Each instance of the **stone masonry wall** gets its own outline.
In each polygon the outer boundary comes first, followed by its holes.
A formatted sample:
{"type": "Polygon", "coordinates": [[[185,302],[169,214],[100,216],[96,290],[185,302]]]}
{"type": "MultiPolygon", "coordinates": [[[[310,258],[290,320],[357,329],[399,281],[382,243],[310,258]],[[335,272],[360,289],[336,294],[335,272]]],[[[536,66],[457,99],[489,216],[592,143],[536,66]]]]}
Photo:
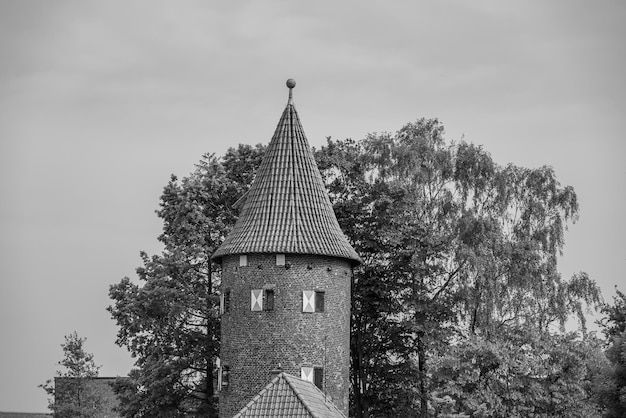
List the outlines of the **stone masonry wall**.
{"type": "Polygon", "coordinates": [[[277,266],[275,254],[247,254],[247,266],[239,267],[239,255],[223,257],[222,291],[230,289],[230,309],[222,315],[221,332],[221,364],[230,367],[230,381],[228,387],[220,391],[220,417],[231,417],[247,404],[272,379],[271,371],[280,367],[285,372],[300,377],[300,367],[324,367],[324,390],[340,410],[348,415],[349,365],[349,335],[351,266],[347,260],[322,256],[286,254],[286,266],[277,266]],[[274,311],[251,311],[251,289],[274,289],[274,311]],[[302,313],[302,290],[325,292],[324,312],[302,313]]]}

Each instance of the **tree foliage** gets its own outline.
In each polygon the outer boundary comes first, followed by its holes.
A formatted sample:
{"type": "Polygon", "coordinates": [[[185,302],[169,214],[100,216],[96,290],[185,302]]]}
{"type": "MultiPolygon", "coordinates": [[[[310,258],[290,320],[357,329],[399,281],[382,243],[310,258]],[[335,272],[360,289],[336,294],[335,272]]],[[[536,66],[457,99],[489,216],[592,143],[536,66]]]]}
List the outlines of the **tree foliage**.
{"type": "Polygon", "coordinates": [[[406,415],[426,416],[433,411],[433,392],[439,389],[433,375],[438,370],[430,361],[470,338],[494,345],[510,334],[509,330],[521,328],[529,335],[533,332],[545,335],[555,327],[562,329],[571,313],[579,317],[581,329],[585,332],[584,309],[600,302],[599,289],[584,272],[564,281],[557,270],[557,259],[563,246],[565,225],[578,217],[578,204],[573,188],[560,186],[551,167],[532,169],[512,165],[500,166],[480,147],[463,142],[452,143],[445,140],[443,126],[436,120],[423,119],[408,124],[395,134],[373,134],[360,141],[330,141],[316,154],[341,225],[365,262],[354,274],[352,321],[352,412],[356,417],[406,415]]]}
{"type": "Polygon", "coordinates": [[[607,338],[608,346],[605,354],[610,362],[610,367],[606,369],[603,377],[597,385],[597,390],[601,403],[606,409],[606,417],[613,418],[626,416],[626,295],[617,289],[613,305],[605,304],[602,311],[606,316],[600,323],[607,338]]]}
{"type": "Polygon", "coordinates": [[[137,360],[128,380],[118,380],[116,390],[122,400],[121,413],[127,417],[157,417],[216,413],[215,382],[215,360],[219,353],[219,327],[217,287],[219,283],[219,267],[211,262],[210,258],[234,223],[237,215],[233,205],[247,190],[258,166],[264,148],[241,145],[236,149],[230,148],[223,158],[205,154],[191,175],[179,180],[173,175],[164,189],[157,214],[163,221],[163,232],[158,238],[165,248],[161,254],[150,256],[141,252],[142,265],[137,270],[139,285],[127,277],[110,287],[110,296],[114,303],[108,309],[119,327],[117,343],[126,347],[137,360]]]}
{"type": "MultiPolygon", "coordinates": [[[[353,275],[351,333],[351,414],[356,417],[423,416],[451,413],[479,416],[593,416],[598,413],[592,388],[606,365],[593,336],[586,333],[585,310],[601,303],[597,285],[583,271],[566,280],[559,275],[557,261],[563,247],[565,229],[578,218],[578,202],[573,188],[560,186],[552,167],[529,168],[497,164],[481,146],[446,141],[443,126],[436,120],[421,119],[394,133],[372,134],[361,140],[330,141],[314,153],[341,226],[364,262],[353,275]],[[572,316],[578,317],[582,340],[564,332],[564,324],[572,316]]],[[[142,266],[137,269],[140,285],[126,277],[110,289],[112,315],[119,325],[118,344],[128,347],[137,360],[131,379],[117,383],[124,417],[174,416],[215,412],[214,361],[219,352],[219,322],[215,290],[219,282],[219,270],[209,260],[237,218],[234,202],[246,193],[261,159],[263,147],[238,146],[220,159],[206,154],[194,173],[180,181],[174,176],[164,190],[158,215],[163,220],[162,253],[151,257],[142,252],[142,266]]]]}
{"type": "Polygon", "coordinates": [[[595,398],[595,383],[602,375],[606,367],[606,360],[602,353],[600,341],[591,337],[581,340],[573,333],[557,335],[532,332],[520,327],[506,329],[507,335],[489,339],[472,336],[453,346],[433,362],[433,408],[437,414],[460,414],[473,417],[537,417],[556,416],[579,417],[600,417],[601,407],[595,402],[589,402],[595,398]]]}
{"type": "Polygon", "coordinates": [[[86,418],[95,416],[101,403],[99,395],[93,391],[85,381],[98,376],[98,371],[100,367],[95,364],[93,354],[85,352],[83,346],[86,340],[74,332],[64,337],[65,341],[61,346],[65,357],[57,363],[64,368],[57,371],[57,376],[55,380],[50,379],[40,386],[44,389],[49,396],[49,408],[57,418],[86,418]]]}
{"type": "Polygon", "coordinates": [[[616,295],[614,296],[613,305],[604,304],[602,308],[602,313],[607,316],[600,321],[603,331],[609,342],[616,337],[620,336],[624,332],[626,331],[626,295],[618,289],[616,287],[616,295]]]}

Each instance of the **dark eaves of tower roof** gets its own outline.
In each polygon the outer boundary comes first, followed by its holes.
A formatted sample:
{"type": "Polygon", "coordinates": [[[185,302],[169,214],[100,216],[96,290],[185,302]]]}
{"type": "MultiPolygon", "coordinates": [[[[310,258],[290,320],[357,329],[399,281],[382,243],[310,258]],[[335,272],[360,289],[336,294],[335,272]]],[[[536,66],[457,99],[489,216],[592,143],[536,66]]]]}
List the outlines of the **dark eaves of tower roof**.
{"type": "Polygon", "coordinates": [[[211,259],[219,261],[223,256],[237,254],[264,253],[306,254],[331,256],[350,260],[354,264],[358,264],[362,261],[340,228],[318,169],[304,132],[292,99],[292,88],[296,85],[292,79],[287,84],[290,89],[289,100],[283,113],[253,182],[244,200],[240,202],[241,208],[239,219],[223,243],[213,255],[211,259]]]}

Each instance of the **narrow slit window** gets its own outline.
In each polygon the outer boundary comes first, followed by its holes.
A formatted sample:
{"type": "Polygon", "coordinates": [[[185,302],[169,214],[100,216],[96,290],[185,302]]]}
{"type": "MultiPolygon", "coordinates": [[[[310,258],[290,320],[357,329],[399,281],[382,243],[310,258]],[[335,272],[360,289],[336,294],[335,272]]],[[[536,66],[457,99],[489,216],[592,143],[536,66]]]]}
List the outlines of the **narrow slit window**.
{"type": "Polygon", "coordinates": [[[240,255],[239,260],[239,265],[240,267],[249,265],[248,264],[247,255],[243,254],[245,255],[240,255]]]}
{"type": "Polygon", "coordinates": [[[315,312],[324,312],[324,306],[325,292],[321,291],[316,291],[315,294],[315,312]]]}
{"type": "Polygon", "coordinates": [[[228,388],[230,379],[230,368],[228,365],[224,365],[223,367],[222,365],[220,372],[218,376],[220,380],[220,382],[218,382],[218,386],[220,390],[224,390],[228,388]]]}
{"type": "Polygon", "coordinates": [[[276,254],[276,265],[279,266],[284,266],[285,264],[285,254],[276,254]]]}
{"type": "Polygon", "coordinates": [[[230,311],[230,289],[226,289],[220,296],[220,313],[223,314],[230,311]]]}
{"type": "Polygon", "coordinates": [[[274,309],[274,290],[272,289],[266,289],[264,292],[264,310],[267,311],[273,311],[274,309]]]}
{"type": "Polygon", "coordinates": [[[313,370],[313,382],[319,389],[323,391],[324,378],[323,373],[323,368],[319,367],[315,367],[313,370]]]}

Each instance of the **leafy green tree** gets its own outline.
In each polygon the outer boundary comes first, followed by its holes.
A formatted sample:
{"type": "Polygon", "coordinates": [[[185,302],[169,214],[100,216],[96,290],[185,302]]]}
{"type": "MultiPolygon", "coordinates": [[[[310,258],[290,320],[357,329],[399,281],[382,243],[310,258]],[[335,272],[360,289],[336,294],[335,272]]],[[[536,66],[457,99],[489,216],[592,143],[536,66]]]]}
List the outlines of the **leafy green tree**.
{"type": "Polygon", "coordinates": [[[137,269],[140,285],[125,277],[121,282],[110,287],[110,296],[114,303],[108,309],[119,326],[117,344],[127,347],[137,361],[127,380],[119,380],[115,386],[121,400],[120,412],[126,417],[181,416],[188,414],[214,414],[217,409],[214,384],[215,378],[215,359],[219,352],[219,301],[216,290],[219,285],[219,267],[211,262],[210,258],[234,223],[237,215],[234,203],[247,191],[265,148],[241,145],[229,150],[223,158],[205,154],[191,175],[179,180],[174,175],[164,189],[157,214],[163,221],[163,232],[158,239],[165,246],[162,254],[151,256],[141,252],[143,265],[137,269]]]}
{"type": "Polygon", "coordinates": [[[86,339],[80,338],[74,331],[72,334],[65,336],[65,342],[61,345],[64,355],[62,360],[57,363],[65,369],[57,372],[57,378],[48,380],[38,387],[43,388],[49,396],[49,408],[53,413],[54,417],[63,418],[84,418],[96,416],[101,400],[98,394],[93,391],[87,383],[87,380],[98,376],[99,367],[94,363],[93,354],[85,352],[83,346],[86,339]]]}

